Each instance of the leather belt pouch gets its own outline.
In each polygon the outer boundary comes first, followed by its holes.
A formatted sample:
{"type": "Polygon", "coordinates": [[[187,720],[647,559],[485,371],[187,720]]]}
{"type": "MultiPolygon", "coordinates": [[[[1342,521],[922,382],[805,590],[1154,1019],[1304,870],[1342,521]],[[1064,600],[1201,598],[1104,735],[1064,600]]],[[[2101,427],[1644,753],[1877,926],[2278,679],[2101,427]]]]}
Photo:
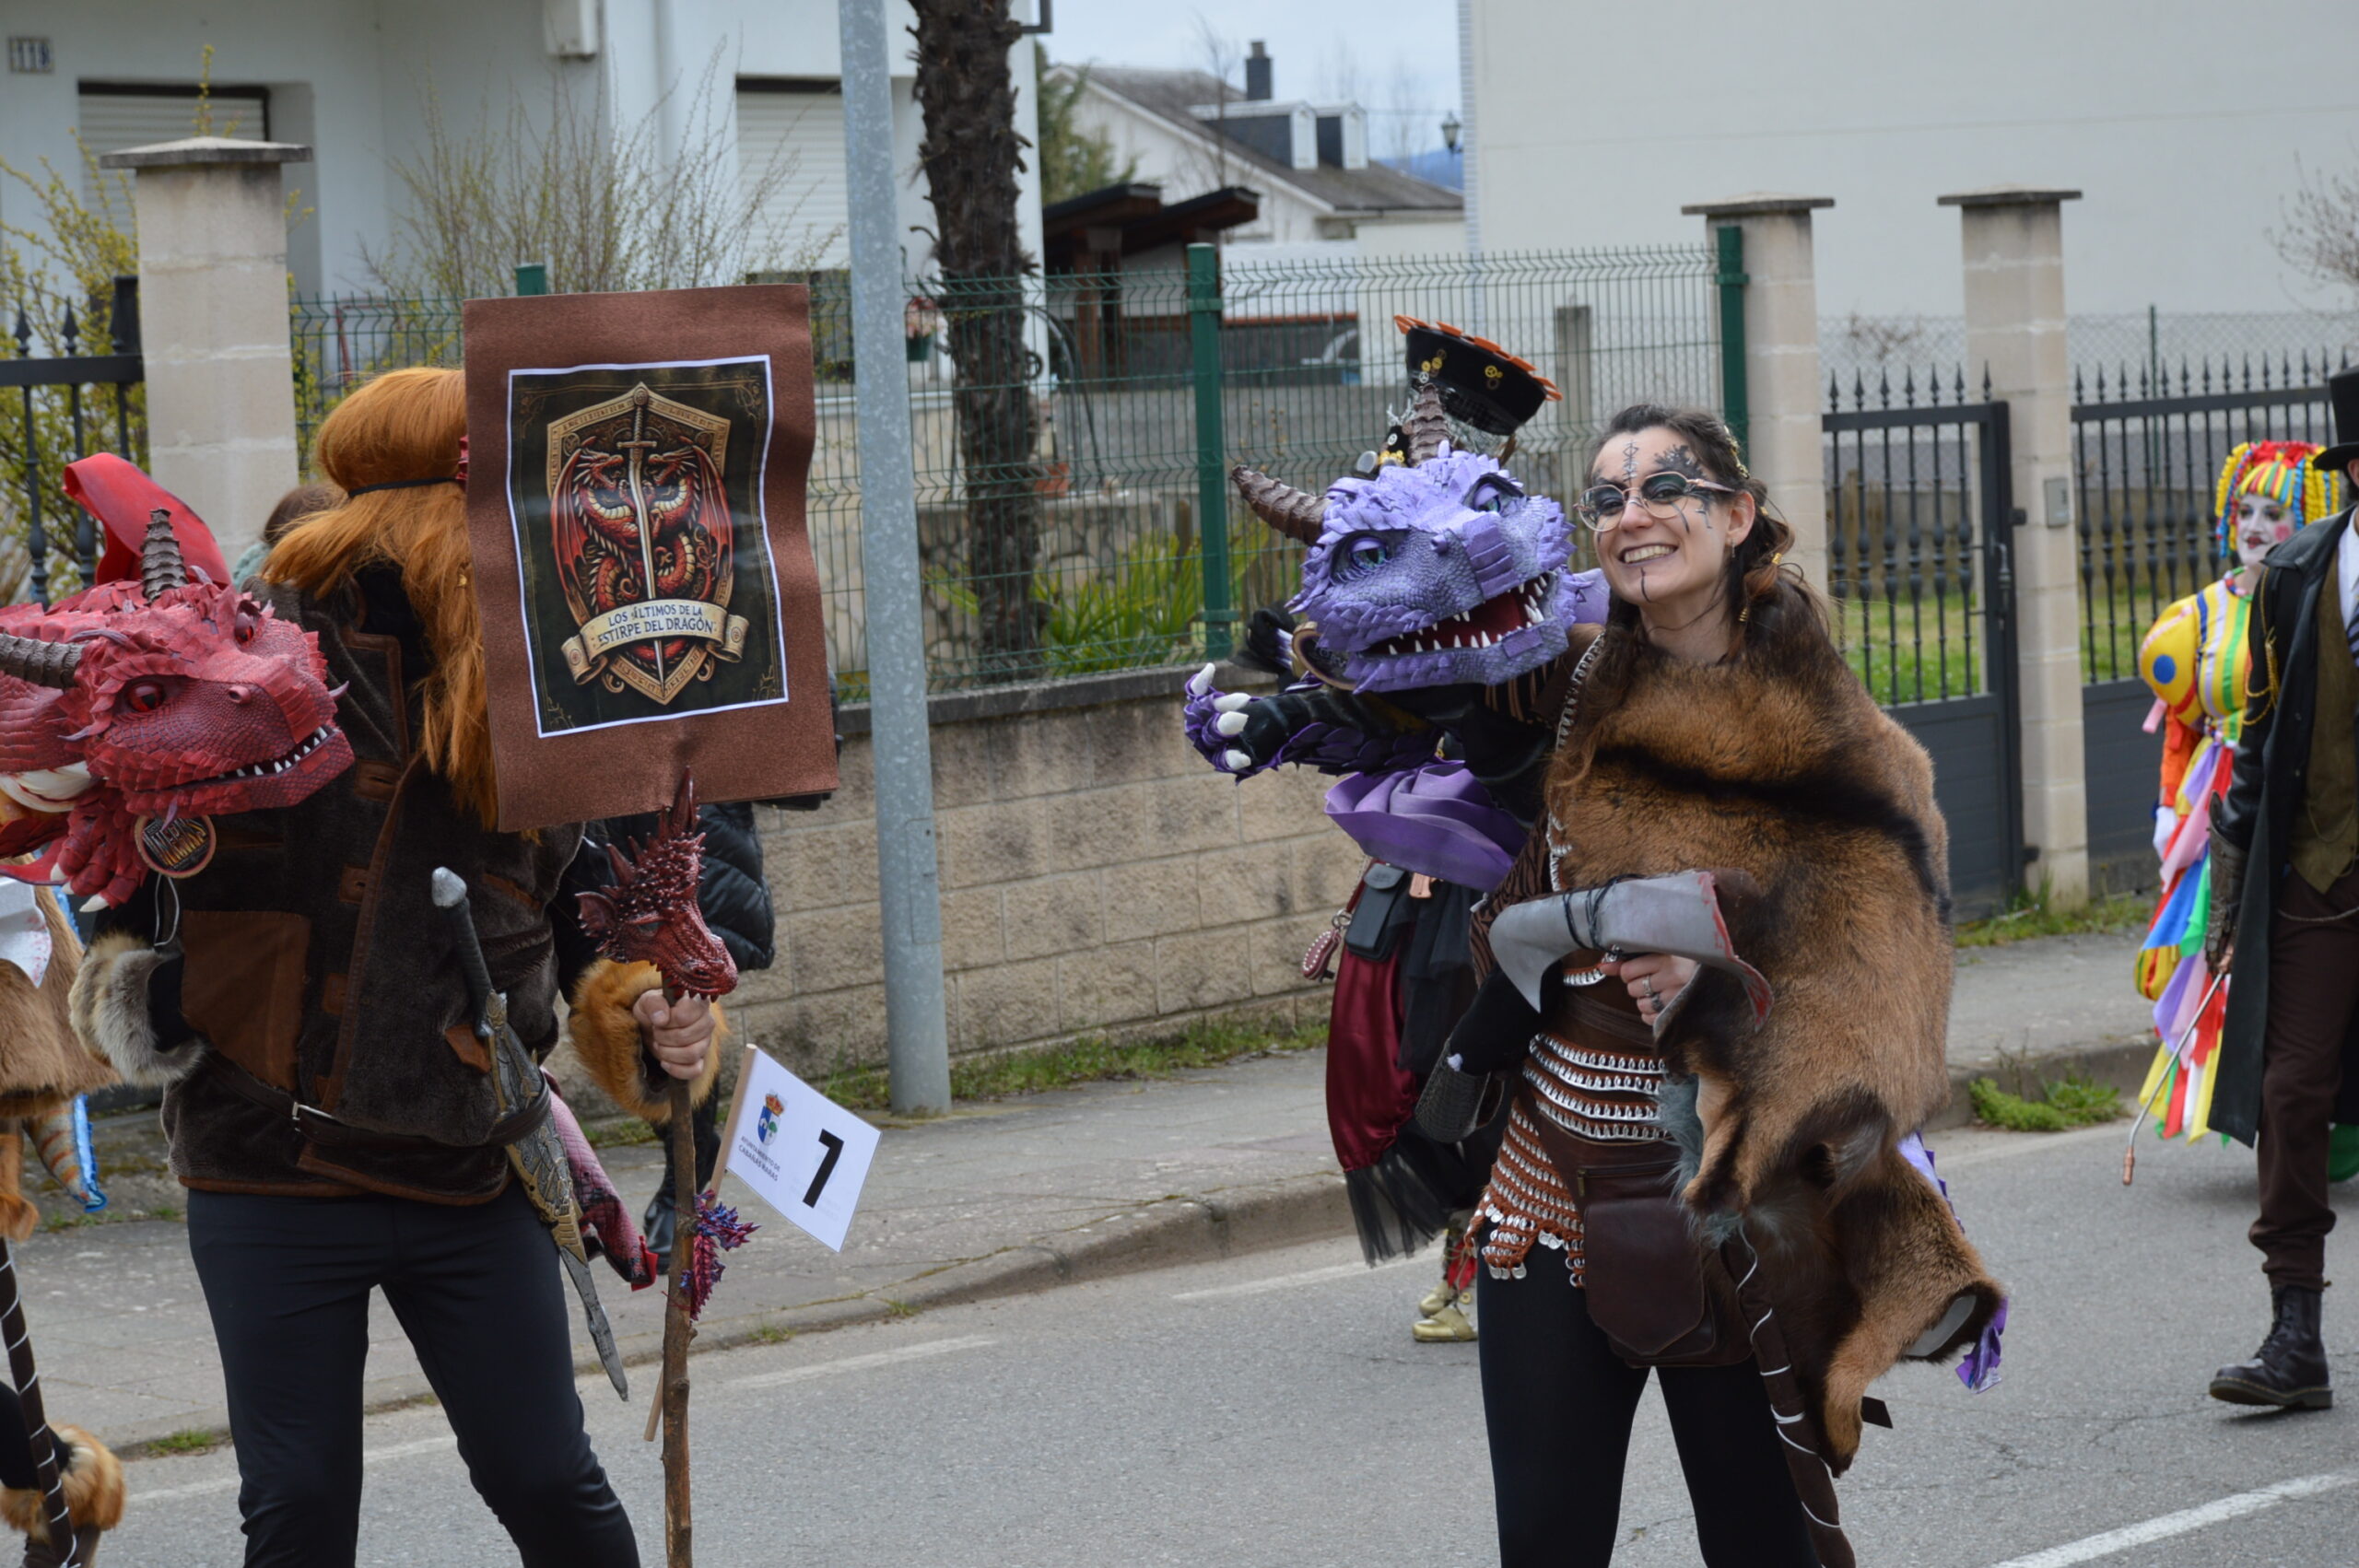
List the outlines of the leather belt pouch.
{"type": "Polygon", "coordinates": [[[1378,861],[1365,874],[1345,937],[1346,949],[1360,958],[1378,962],[1389,955],[1401,930],[1413,921],[1414,912],[1408,898],[1411,878],[1406,869],[1378,861]]]}
{"type": "Polygon", "coordinates": [[[1668,1141],[1613,1145],[1578,1137],[1555,1125],[1538,1106],[1528,1106],[1552,1163],[1571,1191],[1583,1225],[1583,1272],[1590,1315],[1621,1359],[1635,1366],[1722,1366],[1744,1362],[1753,1354],[1726,1269],[1694,1234],[1671,1186],[1679,1154],[1668,1141]]]}

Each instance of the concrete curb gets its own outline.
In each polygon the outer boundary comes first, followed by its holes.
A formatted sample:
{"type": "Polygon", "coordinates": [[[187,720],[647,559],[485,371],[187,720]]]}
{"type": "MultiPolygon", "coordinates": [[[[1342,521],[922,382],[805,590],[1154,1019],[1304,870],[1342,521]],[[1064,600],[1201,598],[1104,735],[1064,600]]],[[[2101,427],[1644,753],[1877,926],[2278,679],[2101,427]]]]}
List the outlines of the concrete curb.
{"type": "MultiPolygon", "coordinates": [[[[1328,1171],[1193,1195],[1177,1193],[1067,1231],[1044,1235],[979,1258],[960,1260],[857,1294],[713,1317],[698,1326],[697,1354],[909,1316],[931,1309],[1004,1298],[1156,1269],[1222,1258],[1351,1235],[1352,1221],[1341,1175],[1328,1171]]],[[[2155,1047],[2150,1038],[2096,1042],[2034,1056],[2006,1057],[1951,1067],[1951,1102],[1926,1127],[1930,1133],[1968,1125],[1974,1117],[1967,1085],[1976,1078],[1991,1075],[2012,1089],[2017,1077],[2032,1087],[2074,1071],[2132,1094],[2142,1085],[2155,1047]]],[[[133,1457],[158,1439],[195,1431],[227,1441],[227,1410],[212,1419],[127,1426],[109,1437],[121,1452],[133,1457]]],[[[415,1403],[431,1395],[422,1375],[371,1381],[365,1406],[372,1412],[415,1403]]],[[[626,1365],[637,1370],[660,1360],[660,1334],[639,1332],[619,1341],[626,1365]]],[[[577,1364],[579,1375],[604,1380],[594,1356],[577,1364]]],[[[635,1398],[652,1384],[641,1378],[635,1398]]]]}
{"type": "MultiPolygon", "coordinates": [[[[1045,1289],[1351,1235],[1351,1218],[1340,1174],[1315,1173],[1199,1195],[1175,1194],[1068,1231],[1039,1236],[980,1258],[962,1260],[857,1294],[708,1318],[698,1326],[694,1354],[910,1316],[927,1309],[1031,1293],[1045,1289]]],[[[126,1457],[143,1457],[158,1440],[201,1433],[218,1444],[228,1443],[228,1412],[222,1409],[194,1419],[125,1424],[108,1434],[109,1443],[126,1457]]],[[[422,1374],[370,1380],[363,1405],[370,1414],[414,1404],[432,1395],[422,1374]]],[[[644,1332],[619,1337],[625,1366],[637,1371],[660,1362],[661,1335],[644,1332]]],[[[593,1354],[576,1363],[577,1375],[604,1384],[604,1370],[593,1354]]],[[[651,1379],[634,1378],[635,1403],[653,1387],[651,1379]]]]}
{"type": "Polygon", "coordinates": [[[2035,1056],[2010,1056],[1951,1067],[1951,1097],[1944,1108],[1926,1124],[1926,1132],[1954,1129],[1974,1122],[1974,1113],[1968,1088],[1973,1080],[1989,1076],[2012,1092],[2018,1081],[2033,1091],[2072,1071],[2131,1095],[2142,1087],[2157,1047],[2152,1036],[2136,1036],[2062,1048],[2035,1056]]]}

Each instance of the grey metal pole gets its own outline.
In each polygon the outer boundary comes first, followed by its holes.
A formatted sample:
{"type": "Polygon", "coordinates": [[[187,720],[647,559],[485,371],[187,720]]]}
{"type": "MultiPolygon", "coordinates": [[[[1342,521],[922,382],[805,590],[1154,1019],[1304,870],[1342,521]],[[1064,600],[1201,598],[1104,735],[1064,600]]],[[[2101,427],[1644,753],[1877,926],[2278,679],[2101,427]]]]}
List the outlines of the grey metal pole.
{"type": "Polygon", "coordinates": [[[891,1106],[898,1113],[947,1111],[950,1088],[938,868],[933,814],[920,563],[903,323],[906,300],[898,246],[886,0],[839,0],[863,568],[891,1106]]]}

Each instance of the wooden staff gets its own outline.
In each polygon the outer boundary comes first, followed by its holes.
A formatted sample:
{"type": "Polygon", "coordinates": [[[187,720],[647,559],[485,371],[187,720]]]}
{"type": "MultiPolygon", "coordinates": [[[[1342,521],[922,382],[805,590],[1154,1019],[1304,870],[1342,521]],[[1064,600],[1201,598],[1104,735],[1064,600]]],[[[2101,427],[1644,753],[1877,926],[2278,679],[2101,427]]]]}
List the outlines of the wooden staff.
{"type": "MultiPolygon", "coordinates": [[[[697,1208],[697,1163],[688,1081],[674,1078],[668,1089],[675,1217],[663,1352],[660,1398],[650,1422],[660,1412],[664,1426],[662,1457],[665,1481],[667,1568],[691,1568],[691,1508],[687,1419],[689,1391],[688,1348],[696,1329],[688,1313],[686,1279],[693,1250],[697,1208]]],[[[667,987],[667,1000],[676,1002],[678,996],[667,987]]]]}
{"type": "Polygon", "coordinates": [[[64,1493],[53,1438],[47,1425],[39,1382],[22,1310],[12,1250],[5,1237],[0,1237],[0,1332],[6,1335],[12,1380],[16,1387],[46,1511],[51,1545],[61,1568],[75,1568],[78,1561],[74,1529],[64,1493]]]}

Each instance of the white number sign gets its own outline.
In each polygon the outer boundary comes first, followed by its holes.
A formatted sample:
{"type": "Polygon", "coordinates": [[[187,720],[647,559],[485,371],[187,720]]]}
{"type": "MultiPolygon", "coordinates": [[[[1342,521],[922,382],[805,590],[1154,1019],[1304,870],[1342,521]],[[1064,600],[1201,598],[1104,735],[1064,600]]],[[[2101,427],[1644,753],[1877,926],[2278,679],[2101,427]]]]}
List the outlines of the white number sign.
{"type": "Polygon", "coordinates": [[[878,1130],[831,1101],[757,1048],[746,1047],[724,1137],[724,1169],[739,1177],[773,1209],[832,1249],[840,1251],[880,1137],[878,1130]]]}

